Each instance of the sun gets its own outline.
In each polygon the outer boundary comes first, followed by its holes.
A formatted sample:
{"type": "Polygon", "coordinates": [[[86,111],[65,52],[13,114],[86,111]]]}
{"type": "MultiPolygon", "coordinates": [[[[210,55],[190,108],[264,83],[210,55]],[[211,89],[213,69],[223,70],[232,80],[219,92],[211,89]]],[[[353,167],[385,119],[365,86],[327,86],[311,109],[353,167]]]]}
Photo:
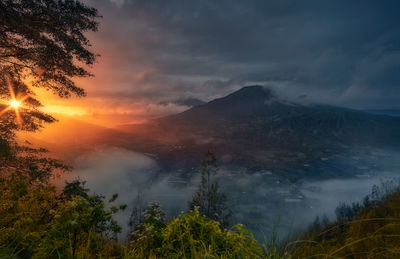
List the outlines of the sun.
{"type": "Polygon", "coordinates": [[[12,108],[17,109],[21,106],[21,102],[15,99],[13,99],[9,102],[9,106],[12,108]]]}
{"type": "Polygon", "coordinates": [[[20,96],[22,95],[17,96],[14,91],[13,87],[9,81],[8,83],[9,91],[11,99],[7,100],[8,101],[0,99],[0,106],[5,106],[5,108],[1,111],[0,112],[0,116],[7,113],[9,111],[13,109],[14,110],[16,122],[20,125],[24,124],[23,123],[23,116],[21,116],[21,112],[23,112],[29,108],[24,105],[25,100],[29,98],[29,96],[28,95],[20,96]]]}

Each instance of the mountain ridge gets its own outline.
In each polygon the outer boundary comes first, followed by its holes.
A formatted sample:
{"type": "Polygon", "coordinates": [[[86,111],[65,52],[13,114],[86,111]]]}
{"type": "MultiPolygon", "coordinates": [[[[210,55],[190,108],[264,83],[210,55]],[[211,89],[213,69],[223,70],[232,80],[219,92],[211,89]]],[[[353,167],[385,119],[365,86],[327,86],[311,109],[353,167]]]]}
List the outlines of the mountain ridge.
{"type": "Polygon", "coordinates": [[[369,146],[375,148],[387,147],[394,148],[400,147],[400,118],[382,115],[377,115],[353,109],[323,105],[301,105],[280,99],[276,94],[269,89],[258,85],[245,87],[224,97],[219,98],[177,114],[157,119],[142,125],[123,126],[119,129],[135,134],[141,134],[149,139],[154,139],[170,147],[163,150],[152,150],[148,152],[157,154],[170,164],[187,164],[191,166],[201,160],[203,155],[208,149],[213,150],[225,165],[237,165],[245,167],[274,168],[296,168],[337,154],[341,154],[352,148],[369,146]]]}
{"type": "Polygon", "coordinates": [[[141,124],[130,124],[111,129],[92,129],[88,131],[82,131],[65,139],[58,151],[68,150],[69,155],[80,154],[83,150],[94,149],[98,146],[113,146],[153,155],[165,171],[193,169],[198,166],[207,150],[213,150],[222,166],[237,166],[243,168],[256,168],[263,170],[288,171],[289,167],[295,171],[309,165],[318,164],[319,168],[326,169],[329,158],[344,154],[352,149],[362,147],[399,149],[400,145],[400,118],[390,116],[370,114],[366,112],[333,106],[308,106],[289,102],[281,99],[270,90],[261,86],[248,86],[226,96],[192,108],[181,113],[157,119],[141,124]]]}

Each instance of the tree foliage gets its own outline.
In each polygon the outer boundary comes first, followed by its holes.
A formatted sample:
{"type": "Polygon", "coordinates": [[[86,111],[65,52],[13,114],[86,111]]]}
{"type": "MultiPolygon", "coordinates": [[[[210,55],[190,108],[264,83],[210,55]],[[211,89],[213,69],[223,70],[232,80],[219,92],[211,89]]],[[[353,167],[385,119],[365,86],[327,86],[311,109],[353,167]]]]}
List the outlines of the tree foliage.
{"type": "Polygon", "coordinates": [[[171,222],[165,229],[162,234],[163,238],[163,245],[161,250],[162,254],[165,258],[215,258],[260,258],[263,254],[262,250],[252,235],[241,225],[236,225],[230,230],[221,229],[220,225],[215,221],[208,218],[196,211],[192,211],[182,215],[171,222]]]}
{"type": "MultiPolygon", "coordinates": [[[[55,160],[47,159],[42,150],[32,148],[26,145],[16,144],[15,135],[16,130],[36,131],[45,123],[50,123],[56,121],[53,117],[42,112],[39,108],[41,106],[40,97],[35,94],[34,88],[42,88],[51,91],[61,97],[68,97],[74,94],[78,96],[85,96],[85,91],[74,83],[73,78],[91,76],[86,67],[95,63],[96,55],[89,50],[90,44],[84,33],[88,31],[96,31],[98,27],[97,19],[99,15],[96,9],[89,7],[77,0],[0,0],[0,150],[0,165],[9,169],[15,168],[20,171],[33,169],[44,180],[48,174],[49,168],[66,169],[55,160]],[[22,103],[21,107],[15,110],[10,107],[8,102],[14,98],[22,103]]],[[[3,174],[9,172],[2,170],[3,174]]]]}
{"type": "Polygon", "coordinates": [[[165,213],[162,210],[160,204],[156,201],[150,203],[143,213],[143,219],[141,223],[136,226],[134,230],[129,237],[131,246],[135,253],[139,254],[145,258],[149,257],[153,254],[156,254],[156,251],[159,250],[162,245],[163,240],[161,234],[166,225],[165,213]]]}
{"type": "MultiPolygon", "coordinates": [[[[43,87],[52,91],[62,97],[69,97],[72,93],[81,96],[85,94],[84,90],[76,86],[71,79],[77,77],[90,76],[89,72],[76,63],[80,62],[87,65],[93,65],[96,55],[87,49],[91,44],[84,34],[87,31],[97,31],[98,23],[95,19],[99,17],[96,9],[88,7],[79,1],[73,0],[16,0],[0,0],[0,62],[3,88],[10,83],[15,89],[17,94],[27,94],[31,93],[22,79],[31,77],[33,87],[43,87]]],[[[2,94],[7,94],[7,89],[3,89],[2,94]]],[[[39,104],[31,99],[32,104],[39,104]]]]}
{"type": "Polygon", "coordinates": [[[83,254],[88,253],[94,256],[103,253],[109,243],[116,239],[116,233],[120,232],[121,228],[111,216],[119,211],[115,206],[108,209],[105,208],[104,197],[97,195],[89,195],[89,190],[84,188],[79,181],[79,189],[84,191],[66,196],[66,191],[71,189],[71,185],[76,186],[77,181],[67,183],[62,194],[57,194],[55,187],[50,185],[44,185],[36,186],[28,185],[21,175],[14,175],[0,181],[0,195],[1,201],[0,214],[0,253],[5,251],[10,256],[18,256],[22,258],[52,258],[56,257],[67,258],[82,258],[83,254]]]}
{"type": "Polygon", "coordinates": [[[219,223],[210,219],[196,211],[192,211],[182,214],[170,222],[165,222],[162,212],[158,203],[151,203],[145,213],[145,220],[143,226],[137,234],[135,239],[130,244],[129,249],[131,258],[262,258],[263,251],[254,238],[242,225],[236,225],[230,230],[222,229],[219,223]]]}
{"type": "Polygon", "coordinates": [[[231,212],[227,205],[227,199],[225,194],[221,192],[218,181],[214,179],[216,175],[218,168],[216,162],[216,158],[214,154],[210,151],[208,151],[202,163],[201,182],[189,205],[191,210],[198,210],[202,214],[206,216],[211,219],[215,220],[221,223],[223,227],[229,226],[229,220],[231,216],[231,212]]]}

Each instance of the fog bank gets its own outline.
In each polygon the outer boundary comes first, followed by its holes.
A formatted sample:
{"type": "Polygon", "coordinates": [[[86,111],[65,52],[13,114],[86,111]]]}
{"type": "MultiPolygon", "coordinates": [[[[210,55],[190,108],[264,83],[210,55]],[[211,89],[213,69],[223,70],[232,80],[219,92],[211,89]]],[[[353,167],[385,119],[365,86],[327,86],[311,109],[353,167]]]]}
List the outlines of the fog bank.
{"type": "MultiPolygon", "coordinates": [[[[334,179],[318,181],[304,180],[296,182],[291,182],[279,175],[269,171],[250,172],[244,170],[227,170],[222,167],[216,177],[220,183],[222,190],[227,194],[229,205],[232,209],[234,214],[232,223],[243,223],[259,237],[263,235],[268,236],[273,231],[274,227],[279,229],[281,233],[303,228],[314,220],[316,216],[326,214],[329,218],[334,218],[334,210],[340,203],[345,202],[349,203],[359,201],[370,192],[373,185],[397,176],[396,166],[389,165],[392,169],[386,171],[375,168],[374,171],[348,179],[334,179]]],[[[78,177],[87,182],[86,186],[93,192],[105,195],[108,199],[115,193],[120,194],[115,204],[127,204],[128,208],[124,211],[119,213],[115,217],[123,227],[122,237],[126,236],[128,229],[127,225],[133,204],[139,192],[143,194],[144,205],[153,200],[159,201],[166,212],[169,219],[178,216],[180,211],[186,211],[188,203],[197,187],[199,180],[199,174],[193,176],[191,180],[181,184],[175,185],[178,173],[174,172],[161,172],[157,165],[157,161],[145,155],[119,148],[104,148],[77,158],[74,171],[65,178],[69,181],[78,177]]],[[[395,165],[399,155],[391,153],[385,161],[386,166],[391,160],[395,165]]]]}

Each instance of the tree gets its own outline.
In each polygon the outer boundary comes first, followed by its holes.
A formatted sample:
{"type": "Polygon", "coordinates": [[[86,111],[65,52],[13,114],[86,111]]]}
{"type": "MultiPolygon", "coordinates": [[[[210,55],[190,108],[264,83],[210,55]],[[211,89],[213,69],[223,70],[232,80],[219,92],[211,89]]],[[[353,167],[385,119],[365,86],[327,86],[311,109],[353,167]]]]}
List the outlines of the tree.
{"type": "Polygon", "coordinates": [[[216,162],[216,158],[214,154],[210,151],[208,151],[202,163],[201,182],[196,193],[194,195],[191,202],[189,204],[190,210],[198,210],[201,214],[206,216],[211,219],[218,221],[223,227],[227,227],[229,224],[229,218],[231,217],[231,213],[230,209],[226,206],[227,199],[225,194],[220,191],[218,181],[213,179],[217,172],[218,168],[216,162]]]}
{"type": "Polygon", "coordinates": [[[95,63],[96,55],[89,50],[90,44],[84,33],[88,31],[96,31],[98,27],[97,19],[99,15],[96,9],[89,7],[77,0],[0,0],[0,149],[0,162],[3,175],[9,173],[10,168],[20,171],[33,169],[35,175],[45,180],[49,174],[49,170],[56,168],[67,169],[55,160],[48,159],[44,157],[45,150],[32,148],[18,145],[15,140],[15,130],[21,130],[34,131],[42,127],[44,123],[50,123],[56,121],[53,117],[40,111],[41,102],[34,92],[33,88],[43,88],[52,92],[63,98],[67,98],[72,95],[85,96],[85,91],[77,86],[72,79],[76,77],[86,77],[91,75],[85,68],[95,63]]]}
{"type": "MultiPolygon", "coordinates": [[[[125,209],[127,205],[111,206],[105,206],[104,197],[99,195],[89,195],[89,189],[84,188],[82,181],[77,180],[67,184],[62,193],[58,194],[55,187],[50,185],[29,186],[22,175],[15,174],[6,179],[0,179],[0,233],[0,258],[2,249],[7,248],[8,258],[25,258],[75,258],[80,253],[90,253],[96,256],[105,248],[106,244],[114,241],[121,228],[113,218],[114,213],[125,209]]],[[[116,195],[110,199],[110,203],[115,201],[116,195]]],[[[100,258],[99,255],[92,258],[100,258]]]]}
{"type": "Polygon", "coordinates": [[[143,218],[140,224],[136,226],[135,230],[130,234],[131,246],[136,252],[142,255],[145,255],[144,258],[149,258],[151,253],[162,245],[163,240],[161,234],[166,225],[165,214],[161,208],[161,205],[156,201],[152,201],[148,206],[143,213],[143,218]]]}
{"type": "Polygon", "coordinates": [[[88,194],[89,189],[85,188],[86,181],[82,181],[78,178],[79,179],[76,179],[71,182],[65,181],[65,185],[63,189],[62,194],[66,199],[71,199],[74,197],[78,196],[83,198],[88,199],[89,195],[88,194]]]}
{"type": "Polygon", "coordinates": [[[130,228],[129,232],[132,233],[143,223],[143,213],[145,208],[143,198],[143,193],[140,189],[137,194],[136,198],[132,204],[131,214],[128,223],[128,225],[130,228]]]}
{"type": "MultiPolygon", "coordinates": [[[[90,43],[83,33],[97,30],[99,16],[96,9],[87,6],[78,0],[0,0],[0,205],[0,257],[15,258],[87,258],[109,258],[113,256],[102,256],[105,250],[120,249],[112,244],[121,228],[113,218],[113,214],[125,209],[126,205],[106,207],[103,195],[89,195],[84,183],[78,180],[66,184],[62,194],[57,193],[55,186],[48,184],[49,176],[57,169],[66,170],[70,168],[57,160],[47,158],[45,149],[32,148],[29,143],[22,145],[16,141],[15,135],[17,130],[35,131],[43,127],[44,123],[52,123],[56,119],[41,111],[40,95],[35,94],[35,88],[41,88],[50,91],[62,98],[67,98],[73,95],[80,97],[85,95],[85,91],[74,83],[73,78],[92,76],[86,69],[95,63],[97,55],[89,51],[90,43]]],[[[114,202],[119,195],[115,194],[108,202],[114,202]]]]}

